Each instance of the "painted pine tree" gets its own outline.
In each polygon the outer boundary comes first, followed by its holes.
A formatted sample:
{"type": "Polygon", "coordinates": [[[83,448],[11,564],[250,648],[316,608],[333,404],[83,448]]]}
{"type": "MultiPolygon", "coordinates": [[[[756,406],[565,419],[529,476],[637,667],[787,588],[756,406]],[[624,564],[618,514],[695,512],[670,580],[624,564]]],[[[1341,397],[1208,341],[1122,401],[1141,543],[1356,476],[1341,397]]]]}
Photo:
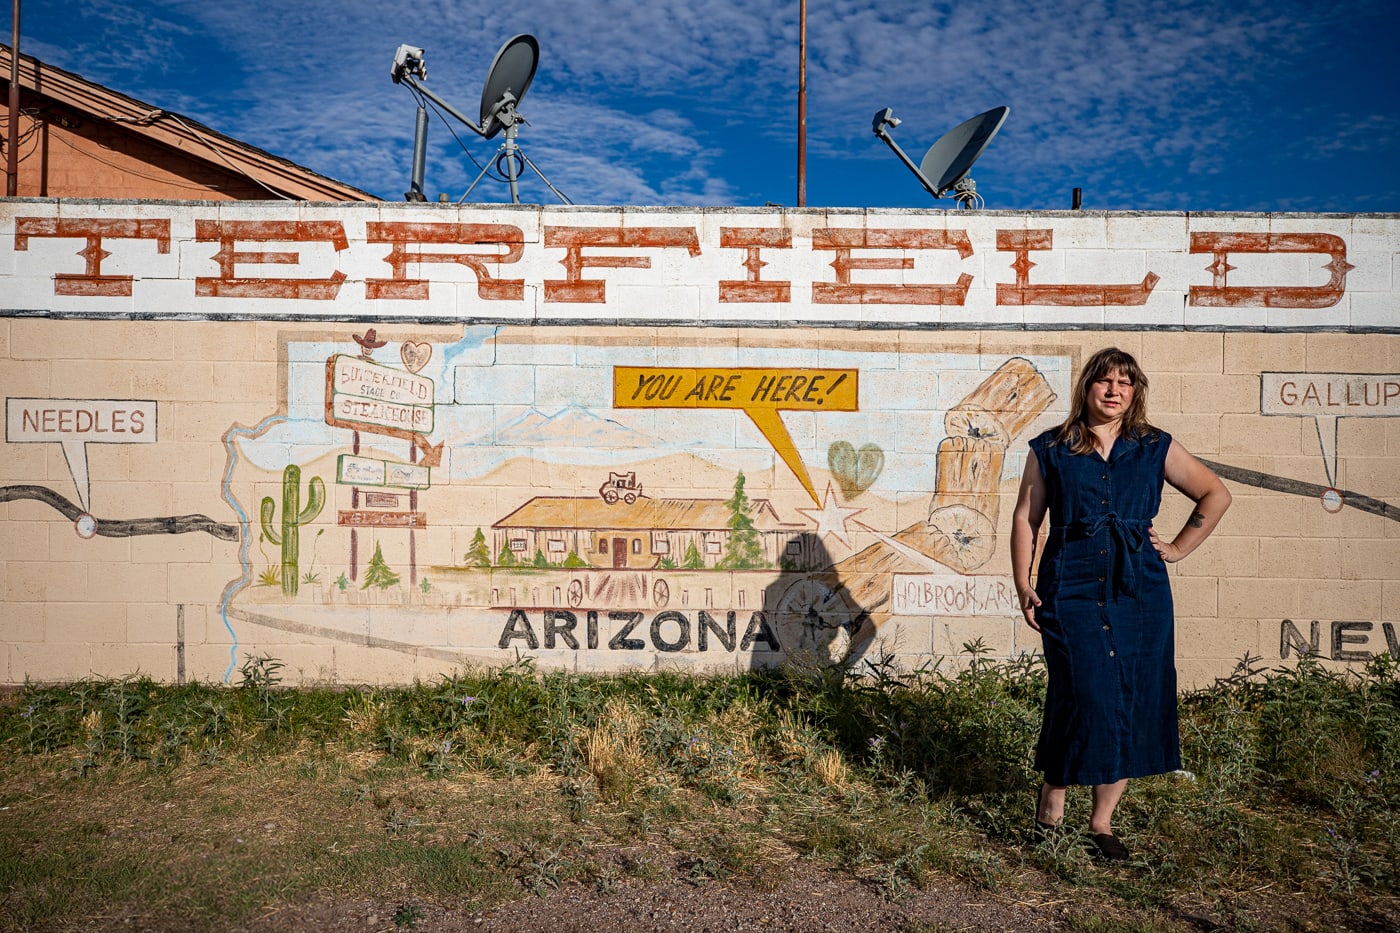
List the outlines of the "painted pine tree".
{"type": "Polygon", "coordinates": [[[724,556],[718,566],[722,569],[752,569],[764,566],[759,534],[752,520],[750,503],[745,491],[745,477],[741,470],[736,477],[733,496],[725,502],[731,514],[726,524],[730,531],[724,556]]]}
{"type": "Polygon", "coordinates": [[[376,542],[376,548],[367,568],[362,590],[374,585],[381,589],[386,589],[399,583],[399,575],[393,572],[388,565],[382,554],[382,546],[376,542]]]}
{"type": "Polygon", "coordinates": [[[464,558],[464,564],[469,568],[485,569],[491,566],[491,555],[482,529],[478,527],[473,538],[469,549],[464,558]]]}

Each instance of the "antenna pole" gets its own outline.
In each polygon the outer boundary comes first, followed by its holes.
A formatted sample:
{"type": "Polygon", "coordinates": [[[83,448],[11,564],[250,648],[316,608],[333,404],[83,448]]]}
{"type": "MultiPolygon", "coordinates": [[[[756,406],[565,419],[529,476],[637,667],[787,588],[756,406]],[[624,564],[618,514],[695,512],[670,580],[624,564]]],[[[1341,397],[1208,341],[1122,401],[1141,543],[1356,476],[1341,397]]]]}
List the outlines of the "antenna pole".
{"type": "Polygon", "coordinates": [[[407,201],[424,202],[426,198],[423,188],[425,172],[426,150],[426,142],[428,127],[428,115],[425,107],[420,103],[416,115],[414,146],[410,189],[405,196],[407,201]]]}
{"type": "Polygon", "coordinates": [[[802,207],[806,206],[806,134],[807,112],[806,61],[807,15],[807,0],[799,0],[799,77],[798,100],[798,135],[797,206],[802,207]]]}
{"type": "Polygon", "coordinates": [[[18,192],[18,155],[19,91],[20,0],[12,0],[12,32],[9,97],[8,101],[7,166],[7,196],[14,197],[18,192]]]}
{"type": "Polygon", "coordinates": [[[516,141],[517,128],[514,121],[505,126],[502,158],[506,164],[506,170],[512,204],[520,204],[518,184],[517,146],[516,141]]]}

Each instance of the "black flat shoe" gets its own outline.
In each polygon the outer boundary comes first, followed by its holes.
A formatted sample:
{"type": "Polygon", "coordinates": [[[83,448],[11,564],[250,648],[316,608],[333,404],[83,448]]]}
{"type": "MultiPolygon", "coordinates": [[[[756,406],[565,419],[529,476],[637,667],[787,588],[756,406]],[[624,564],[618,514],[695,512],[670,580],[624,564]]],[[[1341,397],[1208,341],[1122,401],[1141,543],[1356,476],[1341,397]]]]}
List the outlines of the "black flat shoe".
{"type": "Polygon", "coordinates": [[[1036,818],[1033,825],[1032,836],[1036,842],[1041,842],[1052,838],[1058,835],[1062,828],[1060,824],[1053,824],[1044,822],[1036,818]]]}
{"type": "Polygon", "coordinates": [[[1098,833],[1091,836],[1093,842],[1099,857],[1106,861],[1115,862],[1127,861],[1130,856],[1128,849],[1119,838],[1112,834],[1106,833],[1098,833]]]}

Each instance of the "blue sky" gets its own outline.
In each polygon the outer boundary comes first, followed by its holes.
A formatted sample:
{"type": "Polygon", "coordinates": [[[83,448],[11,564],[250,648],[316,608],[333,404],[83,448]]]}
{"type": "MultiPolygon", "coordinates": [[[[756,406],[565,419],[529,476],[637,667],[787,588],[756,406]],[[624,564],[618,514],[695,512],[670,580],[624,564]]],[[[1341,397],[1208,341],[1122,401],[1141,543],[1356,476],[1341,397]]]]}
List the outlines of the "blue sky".
{"type": "MultiPolygon", "coordinates": [[[[916,162],[944,130],[994,105],[1010,105],[1011,116],[972,173],[990,209],[1064,209],[1079,186],[1087,209],[1400,212],[1400,5],[1384,0],[1332,5],[1290,0],[1124,0],[989,0],[959,4],[912,0],[809,0],[807,206],[938,207],[870,130],[873,113],[889,105],[904,122],[892,134],[916,162]]],[[[401,42],[425,47],[429,87],[468,114],[476,113],[486,69],[499,45],[517,32],[535,34],[542,48],[539,72],[522,106],[524,151],[578,204],[751,205],[796,203],[797,4],[735,0],[519,0],[510,4],[328,0],[253,3],[246,0],[25,0],[21,51],[390,199],[407,190],[415,105],[409,92],[389,80],[393,52],[401,42]]],[[[477,172],[440,121],[433,119],[426,189],[459,197],[477,172]]],[[[484,161],[497,147],[458,127],[471,152],[484,161]]],[[[507,201],[505,185],[482,183],[472,201],[507,201]]],[[[527,201],[551,203],[553,196],[530,179],[521,192],[527,201]]]]}

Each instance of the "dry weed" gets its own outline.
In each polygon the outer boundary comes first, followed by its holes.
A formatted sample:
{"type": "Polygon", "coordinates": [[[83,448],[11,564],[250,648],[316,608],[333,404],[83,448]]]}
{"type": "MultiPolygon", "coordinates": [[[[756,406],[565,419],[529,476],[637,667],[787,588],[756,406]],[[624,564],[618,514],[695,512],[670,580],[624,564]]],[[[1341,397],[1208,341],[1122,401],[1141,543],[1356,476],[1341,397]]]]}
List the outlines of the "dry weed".
{"type": "Polygon", "coordinates": [[[383,701],[364,697],[353,702],[344,714],[344,720],[351,734],[357,737],[369,737],[377,734],[381,727],[384,707],[383,701]]]}
{"type": "Polygon", "coordinates": [[[811,770],[814,776],[823,786],[839,790],[845,788],[849,781],[849,772],[844,757],[838,752],[832,749],[826,749],[817,753],[813,758],[811,764],[811,770]]]}
{"type": "Polygon", "coordinates": [[[596,723],[592,728],[584,730],[578,744],[587,769],[596,782],[600,795],[620,801],[628,798],[638,782],[648,769],[643,748],[643,724],[634,710],[621,699],[613,698],[607,701],[596,723]]]}

